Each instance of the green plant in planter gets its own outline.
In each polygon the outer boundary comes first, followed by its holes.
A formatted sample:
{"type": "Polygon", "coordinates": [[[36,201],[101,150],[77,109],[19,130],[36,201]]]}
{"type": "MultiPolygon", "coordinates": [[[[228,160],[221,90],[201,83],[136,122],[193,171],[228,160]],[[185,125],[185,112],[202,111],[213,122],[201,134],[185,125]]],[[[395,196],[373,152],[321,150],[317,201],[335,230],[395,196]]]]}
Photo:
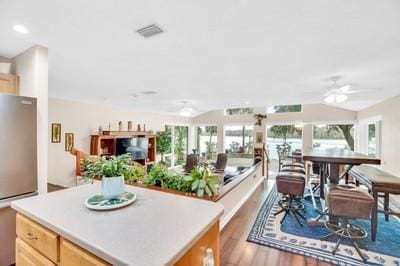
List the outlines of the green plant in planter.
{"type": "Polygon", "coordinates": [[[191,171],[191,175],[183,177],[184,183],[181,187],[187,189],[190,185],[190,191],[195,192],[198,197],[204,197],[205,194],[210,197],[214,196],[218,194],[217,187],[219,183],[219,178],[215,176],[212,176],[207,168],[199,168],[191,171]]]}
{"type": "Polygon", "coordinates": [[[167,166],[161,163],[158,163],[152,167],[149,173],[145,176],[143,180],[143,184],[147,185],[163,187],[163,188],[167,188],[168,179],[172,178],[171,177],[168,171],[168,170],[167,166]]]}
{"type": "Polygon", "coordinates": [[[130,184],[138,182],[138,183],[142,183],[143,181],[144,176],[145,178],[146,172],[144,166],[138,163],[134,162],[133,163],[129,170],[128,168],[124,174],[125,181],[130,184]]]}
{"type": "Polygon", "coordinates": [[[129,155],[125,154],[126,155],[114,156],[109,157],[111,158],[101,157],[97,161],[93,161],[86,159],[83,160],[84,177],[87,181],[87,179],[92,179],[92,180],[96,177],[110,177],[125,176],[126,172],[131,171],[132,166],[131,165],[131,158],[129,155]]]}

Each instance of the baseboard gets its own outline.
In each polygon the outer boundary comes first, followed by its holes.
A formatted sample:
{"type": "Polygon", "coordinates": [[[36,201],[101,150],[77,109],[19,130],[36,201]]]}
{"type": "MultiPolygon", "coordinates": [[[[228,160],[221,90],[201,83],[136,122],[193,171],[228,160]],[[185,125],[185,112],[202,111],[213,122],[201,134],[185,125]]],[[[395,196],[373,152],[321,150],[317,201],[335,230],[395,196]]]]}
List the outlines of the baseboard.
{"type": "Polygon", "coordinates": [[[258,180],[252,188],[252,189],[247,192],[246,194],[238,203],[220,222],[220,229],[221,231],[232,218],[236,213],[242,206],[251,196],[261,183],[267,179],[265,177],[261,177],[259,181],[258,180]]]}

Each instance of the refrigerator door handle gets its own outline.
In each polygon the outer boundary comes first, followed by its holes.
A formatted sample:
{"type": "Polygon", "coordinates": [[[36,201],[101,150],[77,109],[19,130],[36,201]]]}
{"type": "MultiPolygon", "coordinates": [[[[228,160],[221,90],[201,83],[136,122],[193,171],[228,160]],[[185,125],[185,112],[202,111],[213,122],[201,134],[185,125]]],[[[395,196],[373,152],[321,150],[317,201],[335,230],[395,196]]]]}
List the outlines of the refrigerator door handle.
{"type": "Polygon", "coordinates": [[[11,202],[16,200],[21,199],[28,197],[37,195],[39,193],[35,192],[31,192],[33,193],[29,193],[21,195],[14,197],[9,198],[1,200],[0,201],[0,209],[6,208],[10,207],[11,202]]]}

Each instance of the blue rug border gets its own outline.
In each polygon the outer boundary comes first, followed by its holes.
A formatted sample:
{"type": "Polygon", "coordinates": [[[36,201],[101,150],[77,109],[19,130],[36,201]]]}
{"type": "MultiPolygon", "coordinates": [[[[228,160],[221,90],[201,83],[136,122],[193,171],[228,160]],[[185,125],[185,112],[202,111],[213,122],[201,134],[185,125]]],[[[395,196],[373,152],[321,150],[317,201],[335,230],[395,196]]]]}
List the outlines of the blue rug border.
{"type": "Polygon", "coordinates": [[[282,245],[281,240],[273,238],[268,237],[270,241],[265,241],[258,239],[255,237],[259,231],[260,226],[266,223],[265,219],[268,218],[270,213],[279,194],[274,186],[269,193],[265,199],[263,205],[259,210],[256,218],[246,240],[249,242],[266,246],[277,249],[294,254],[304,256],[318,260],[324,262],[336,265],[354,266],[363,265],[380,265],[382,264],[370,263],[366,264],[359,260],[355,258],[345,256],[338,254],[334,256],[330,254],[325,252],[321,252],[321,250],[316,248],[308,247],[303,252],[301,246],[291,244],[286,242],[282,245]],[[319,254],[317,255],[309,252],[310,249],[319,254]],[[264,215],[266,213],[269,215],[264,215]]]}

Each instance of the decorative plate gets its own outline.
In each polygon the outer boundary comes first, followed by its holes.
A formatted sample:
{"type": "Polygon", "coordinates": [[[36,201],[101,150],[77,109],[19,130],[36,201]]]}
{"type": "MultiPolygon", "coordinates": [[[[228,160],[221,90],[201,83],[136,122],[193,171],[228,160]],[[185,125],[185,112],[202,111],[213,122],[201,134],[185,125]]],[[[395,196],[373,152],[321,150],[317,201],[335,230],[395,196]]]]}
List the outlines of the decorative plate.
{"type": "Polygon", "coordinates": [[[92,196],[87,199],[86,198],[85,204],[87,208],[95,210],[108,210],[120,208],[129,205],[135,201],[136,200],[136,196],[134,193],[130,192],[124,192],[119,198],[111,199],[107,199],[105,198],[101,195],[96,195],[92,196]]]}

